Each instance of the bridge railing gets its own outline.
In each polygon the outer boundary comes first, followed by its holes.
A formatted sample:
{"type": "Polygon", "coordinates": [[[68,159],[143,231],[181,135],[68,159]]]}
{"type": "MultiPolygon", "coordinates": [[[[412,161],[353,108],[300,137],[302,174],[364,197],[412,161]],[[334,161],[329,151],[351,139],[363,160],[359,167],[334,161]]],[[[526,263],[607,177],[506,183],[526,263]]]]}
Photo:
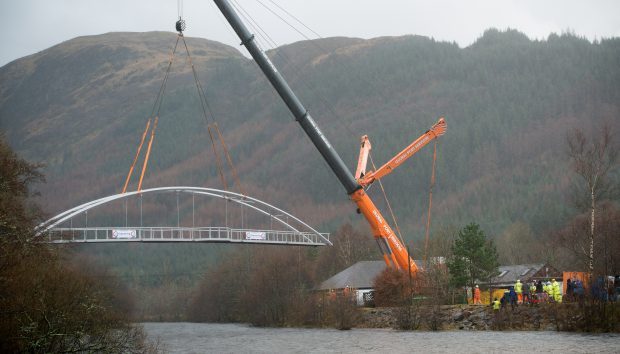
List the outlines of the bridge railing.
{"type": "Polygon", "coordinates": [[[68,243],[117,242],[225,242],[279,244],[312,245],[322,246],[326,244],[324,240],[329,240],[329,234],[323,233],[319,235],[309,232],[301,232],[274,230],[237,229],[225,227],[202,227],[198,228],[184,227],[147,227],[125,228],[97,227],[90,227],[86,228],[51,228],[43,236],[46,242],[53,243],[68,243]]]}

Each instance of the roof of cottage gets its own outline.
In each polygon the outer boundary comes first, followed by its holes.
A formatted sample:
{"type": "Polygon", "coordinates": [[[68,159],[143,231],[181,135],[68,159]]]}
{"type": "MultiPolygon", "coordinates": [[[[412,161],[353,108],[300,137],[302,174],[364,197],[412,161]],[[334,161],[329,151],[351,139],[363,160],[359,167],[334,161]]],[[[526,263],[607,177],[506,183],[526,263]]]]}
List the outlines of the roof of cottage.
{"type": "Polygon", "coordinates": [[[341,289],[348,287],[360,289],[367,288],[372,288],[374,280],[386,267],[386,262],[382,261],[360,261],[322,282],[318,289],[318,290],[341,289]]]}
{"type": "MultiPolygon", "coordinates": [[[[375,278],[386,268],[386,263],[382,260],[377,261],[362,261],[358,262],[329,278],[321,283],[317,290],[343,289],[347,287],[358,289],[372,289],[375,278]]],[[[423,261],[419,260],[415,260],[418,267],[422,268],[423,261]]]]}
{"type": "Polygon", "coordinates": [[[551,277],[561,276],[561,274],[553,267],[543,263],[536,263],[532,264],[526,264],[502,266],[498,268],[500,273],[495,277],[491,278],[490,284],[494,286],[513,285],[519,279],[522,283],[529,282],[535,279],[545,279],[551,277]]]}

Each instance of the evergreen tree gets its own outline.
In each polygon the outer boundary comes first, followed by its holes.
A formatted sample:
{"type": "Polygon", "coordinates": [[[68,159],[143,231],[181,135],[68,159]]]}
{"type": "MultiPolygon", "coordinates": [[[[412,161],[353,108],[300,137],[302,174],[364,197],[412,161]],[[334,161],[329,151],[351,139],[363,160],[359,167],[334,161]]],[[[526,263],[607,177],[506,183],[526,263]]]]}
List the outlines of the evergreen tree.
{"type": "Polygon", "coordinates": [[[498,255],[495,246],[491,240],[487,240],[485,235],[478,224],[471,223],[460,231],[452,246],[453,256],[448,262],[448,267],[450,274],[450,283],[454,286],[459,287],[468,285],[473,289],[477,281],[488,279],[497,274],[498,270],[498,255]]]}

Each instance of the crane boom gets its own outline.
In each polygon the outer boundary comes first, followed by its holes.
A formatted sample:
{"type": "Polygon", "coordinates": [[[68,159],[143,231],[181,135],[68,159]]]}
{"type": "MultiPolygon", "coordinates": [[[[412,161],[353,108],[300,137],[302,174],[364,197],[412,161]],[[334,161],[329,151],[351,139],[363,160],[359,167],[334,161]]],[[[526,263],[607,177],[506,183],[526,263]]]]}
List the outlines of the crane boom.
{"type": "Polygon", "coordinates": [[[289,109],[304,131],[318,150],[341,183],[352,200],[357,206],[368,222],[385,260],[386,264],[391,267],[416,273],[418,269],[416,263],[410,258],[406,249],[382,215],[325,136],[279,72],[263,51],[259,48],[252,35],[227,0],[214,0],[214,2],[241,40],[241,45],[244,45],[289,109]]]}
{"type": "Polygon", "coordinates": [[[316,124],[313,119],[273,64],[259,47],[254,39],[254,35],[250,33],[230,4],[227,0],[213,0],[241,40],[241,45],[244,45],[272,85],[311,140],[345,188],[348,194],[352,193],[360,187],[340,157],[316,124]]]}
{"type": "MultiPolygon", "coordinates": [[[[375,171],[367,173],[363,176],[356,176],[358,183],[364,187],[392,172],[395,168],[399,166],[416,153],[422,148],[433,140],[446,133],[447,125],[443,117],[426,132],[382,166],[375,171]]],[[[366,135],[362,136],[362,145],[360,155],[360,160],[366,159],[368,154],[364,147],[365,144],[370,144],[366,135]]],[[[366,163],[365,162],[358,162],[358,170],[361,163],[365,167],[366,163]]]]}

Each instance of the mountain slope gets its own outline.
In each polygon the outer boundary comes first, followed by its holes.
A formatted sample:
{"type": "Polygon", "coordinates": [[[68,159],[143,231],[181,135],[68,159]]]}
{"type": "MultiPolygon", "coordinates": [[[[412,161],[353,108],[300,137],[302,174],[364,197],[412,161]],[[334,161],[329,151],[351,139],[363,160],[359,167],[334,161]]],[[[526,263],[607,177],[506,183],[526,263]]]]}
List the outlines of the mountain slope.
{"type": "MultiPolygon", "coordinates": [[[[386,161],[432,125],[439,116],[445,116],[449,127],[438,148],[437,184],[434,191],[434,227],[477,221],[493,235],[522,220],[538,233],[561,224],[569,211],[564,196],[570,183],[564,144],[565,131],[573,126],[595,131],[605,121],[617,128],[620,116],[620,39],[611,39],[593,43],[571,35],[551,36],[545,41],[531,41],[520,32],[489,30],[468,49],[418,36],[390,37],[372,39],[336,38],[299,42],[267,52],[351,169],[355,166],[360,135],[368,134],[373,144],[373,159],[378,164],[386,161]]],[[[115,33],[78,38],[0,67],[0,126],[13,146],[28,159],[47,163],[48,184],[41,187],[44,205],[51,214],[92,199],[119,191],[160,86],[176,36],[169,33],[115,33]]],[[[328,228],[349,219],[358,220],[341,186],[253,63],[234,49],[212,41],[188,38],[188,44],[214,118],[219,124],[248,193],[293,212],[312,224],[328,228]]],[[[180,54],[172,67],[145,186],[198,185],[221,188],[188,60],[180,54]]],[[[407,239],[423,236],[432,150],[431,145],[383,180],[407,239]]],[[[375,198],[382,199],[377,185],[370,190],[375,198]]]]}

